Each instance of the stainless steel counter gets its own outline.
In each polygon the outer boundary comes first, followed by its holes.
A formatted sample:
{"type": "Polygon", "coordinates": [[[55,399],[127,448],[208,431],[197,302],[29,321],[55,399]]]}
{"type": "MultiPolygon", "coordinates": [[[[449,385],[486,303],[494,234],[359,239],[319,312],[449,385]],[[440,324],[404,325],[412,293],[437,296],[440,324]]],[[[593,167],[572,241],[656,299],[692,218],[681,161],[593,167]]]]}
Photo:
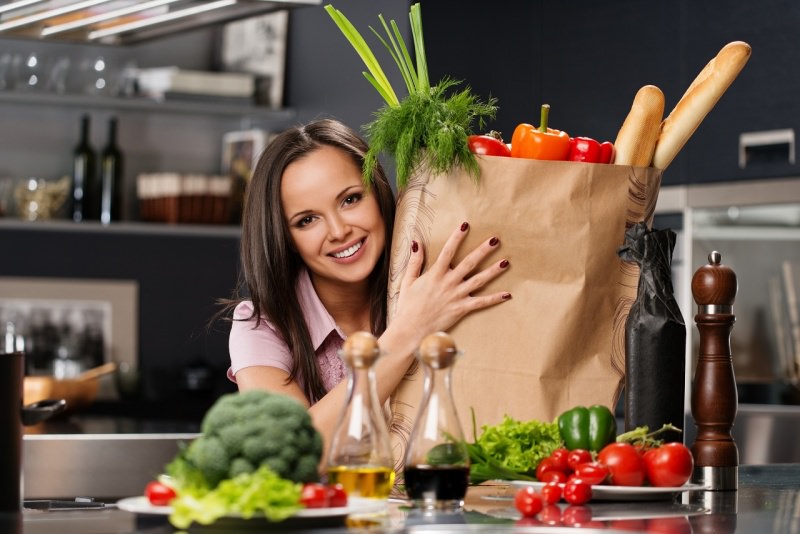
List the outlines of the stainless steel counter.
{"type": "Polygon", "coordinates": [[[105,417],[72,417],[45,423],[23,437],[23,494],[26,499],[72,499],[84,497],[113,502],[122,497],[140,494],[147,483],[163,472],[165,465],[174,458],[179,449],[179,442],[188,442],[196,436],[199,429],[196,424],[164,421],[150,421],[105,417]]]}
{"type": "MultiPolygon", "coordinates": [[[[736,532],[747,533],[798,532],[800,518],[800,464],[758,465],[740,466],[739,491],[686,493],[672,501],[615,503],[597,502],[583,508],[560,507],[561,524],[538,524],[534,521],[520,521],[509,500],[501,500],[510,494],[503,486],[482,486],[470,488],[464,512],[456,514],[422,514],[396,503],[391,504],[385,517],[373,518],[373,527],[369,532],[450,533],[475,532],[519,533],[538,532],[575,532],[574,527],[565,524],[582,517],[582,532],[605,532],[622,531],[723,534],[736,532]]],[[[71,534],[112,533],[165,534],[174,532],[163,516],[138,515],[110,508],[100,510],[57,512],[27,511],[17,516],[2,516],[0,532],[12,534],[71,534]]],[[[340,533],[349,531],[346,527],[307,530],[305,531],[340,533]]],[[[279,523],[274,530],[283,531],[279,523]]]]}

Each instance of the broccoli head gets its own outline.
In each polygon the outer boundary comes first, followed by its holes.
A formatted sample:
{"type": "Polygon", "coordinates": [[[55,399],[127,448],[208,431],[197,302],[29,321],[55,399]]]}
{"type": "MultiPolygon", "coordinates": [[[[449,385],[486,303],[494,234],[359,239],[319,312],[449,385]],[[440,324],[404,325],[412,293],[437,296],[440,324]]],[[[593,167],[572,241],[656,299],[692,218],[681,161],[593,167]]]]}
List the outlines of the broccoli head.
{"type": "Polygon", "coordinates": [[[264,464],[283,478],[297,482],[317,481],[319,477],[317,467],[320,461],[323,447],[321,436],[314,426],[305,407],[291,397],[259,390],[227,394],[219,398],[204,416],[201,427],[202,433],[190,443],[186,450],[186,460],[197,468],[212,488],[221,481],[243,473],[253,472],[264,464]]]}

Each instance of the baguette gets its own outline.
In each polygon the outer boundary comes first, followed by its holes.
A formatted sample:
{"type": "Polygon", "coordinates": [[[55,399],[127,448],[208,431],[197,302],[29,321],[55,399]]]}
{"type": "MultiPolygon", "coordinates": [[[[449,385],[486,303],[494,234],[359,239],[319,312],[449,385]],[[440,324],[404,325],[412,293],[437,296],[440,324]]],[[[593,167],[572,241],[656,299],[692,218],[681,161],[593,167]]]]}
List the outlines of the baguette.
{"type": "Polygon", "coordinates": [[[724,46],[720,51],[702,70],[691,84],[670,114],[663,122],[652,162],[653,166],[663,170],[672,162],[706,116],[716,104],[744,67],[751,54],[751,46],[745,42],[735,41],[724,46]]]}
{"type": "Polygon", "coordinates": [[[615,152],[614,163],[620,165],[649,166],[653,156],[663,117],[665,104],[663,92],[657,87],[653,85],[647,85],[640,88],[636,94],[629,112],[619,131],[614,144],[615,152]]]}

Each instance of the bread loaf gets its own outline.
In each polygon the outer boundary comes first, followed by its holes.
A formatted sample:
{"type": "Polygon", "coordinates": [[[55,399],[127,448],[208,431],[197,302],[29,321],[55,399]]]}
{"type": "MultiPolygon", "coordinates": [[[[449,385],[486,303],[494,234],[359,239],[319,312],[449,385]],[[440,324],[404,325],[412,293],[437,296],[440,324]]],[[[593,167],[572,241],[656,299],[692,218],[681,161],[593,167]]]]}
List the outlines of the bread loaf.
{"type": "Polygon", "coordinates": [[[652,85],[646,85],[639,89],[634,99],[630,110],[618,133],[614,144],[615,152],[614,163],[619,165],[650,166],[662,122],[665,104],[663,92],[657,87],[652,85]]]}
{"type": "Polygon", "coordinates": [[[660,169],[666,169],[695,131],[699,125],[715,105],[744,67],[751,54],[751,46],[744,42],[736,41],[728,44],[706,65],[691,84],[670,114],[663,122],[653,158],[652,165],[660,169]]]}

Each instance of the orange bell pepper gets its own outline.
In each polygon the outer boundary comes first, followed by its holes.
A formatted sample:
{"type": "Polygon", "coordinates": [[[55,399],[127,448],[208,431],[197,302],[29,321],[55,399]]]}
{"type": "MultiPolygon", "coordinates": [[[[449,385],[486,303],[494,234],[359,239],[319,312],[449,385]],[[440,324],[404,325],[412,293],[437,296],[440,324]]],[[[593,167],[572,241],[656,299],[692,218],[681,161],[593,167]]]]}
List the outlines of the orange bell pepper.
{"type": "Polygon", "coordinates": [[[566,160],[570,150],[570,136],[565,132],[547,127],[550,106],[543,103],[541,111],[541,120],[538,128],[526,123],[519,124],[513,133],[511,147],[511,156],[515,157],[545,160],[566,160]]]}

